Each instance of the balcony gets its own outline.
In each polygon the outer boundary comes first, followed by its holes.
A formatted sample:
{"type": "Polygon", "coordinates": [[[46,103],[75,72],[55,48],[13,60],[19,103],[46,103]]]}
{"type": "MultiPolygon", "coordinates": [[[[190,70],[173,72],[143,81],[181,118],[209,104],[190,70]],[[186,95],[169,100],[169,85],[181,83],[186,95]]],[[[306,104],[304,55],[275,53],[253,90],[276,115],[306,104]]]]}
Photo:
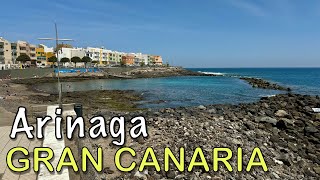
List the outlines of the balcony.
{"type": "Polygon", "coordinates": [[[27,54],[27,50],[20,50],[20,55],[22,53],[23,54],[27,54]]]}

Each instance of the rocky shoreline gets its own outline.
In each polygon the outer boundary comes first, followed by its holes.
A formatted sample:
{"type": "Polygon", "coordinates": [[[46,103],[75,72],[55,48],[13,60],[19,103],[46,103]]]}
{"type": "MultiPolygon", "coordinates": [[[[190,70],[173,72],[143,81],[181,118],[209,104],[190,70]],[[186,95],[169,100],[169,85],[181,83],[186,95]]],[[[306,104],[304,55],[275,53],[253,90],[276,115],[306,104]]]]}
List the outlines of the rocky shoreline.
{"type": "MultiPolygon", "coordinates": [[[[180,76],[224,76],[226,75],[212,74],[192,71],[179,67],[148,67],[146,68],[136,68],[121,72],[111,72],[107,69],[103,69],[101,72],[93,73],[88,72],[86,73],[81,73],[77,74],[71,73],[66,73],[60,74],[61,81],[66,82],[71,82],[88,80],[95,79],[126,79],[149,78],[169,77],[180,76]]],[[[225,77],[234,78],[238,78],[245,81],[250,84],[253,88],[257,88],[277,90],[286,91],[291,91],[291,87],[286,87],[273,83],[267,81],[263,79],[250,77],[230,76],[225,77]]],[[[32,85],[40,83],[45,83],[56,82],[57,80],[54,74],[52,74],[47,76],[39,78],[40,77],[22,79],[24,78],[11,79],[11,82],[21,84],[32,85]]]]}
{"type": "MultiPolygon", "coordinates": [[[[85,73],[77,73],[79,74],[71,73],[66,73],[60,74],[60,80],[63,82],[72,82],[88,80],[95,79],[126,79],[149,78],[169,77],[180,76],[211,76],[213,75],[208,75],[201,73],[188,70],[178,67],[153,67],[153,68],[150,67],[146,68],[137,68],[121,72],[111,72],[107,69],[102,69],[102,72],[92,73],[89,72],[85,73]]],[[[32,85],[42,83],[46,83],[57,82],[57,76],[52,74],[44,77],[26,78],[21,78],[11,79],[10,82],[18,84],[32,85]]]]}
{"type": "MultiPolygon", "coordinates": [[[[228,171],[224,166],[220,166],[218,172],[210,171],[206,173],[203,169],[198,168],[192,172],[179,172],[174,168],[167,172],[162,171],[158,172],[151,168],[145,173],[137,173],[137,169],[129,173],[121,173],[114,167],[113,159],[115,151],[119,148],[112,145],[109,138],[101,139],[96,142],[81,140],[77,140],[84,146],[88,147],[92,150],[99,146],[103,147],[106,160],[104,169],[102,173],[91,172],[89,179],[225,179],[320,179],[320,114],[313,112],[312,108],[320,107],[320,96],[315,96],[292,94],[285,94],[261,98],[259,102],[245,104],[231,105],[226,104],[192,107],[170,108],[155,110],[137,108],[135,103],[141,100],[142,96],[132,91],[89,91],[64,94],[65,103],[74,102],[83,104],[86,118],[96,115],[103,115],[107,119],[116,116],[124,116],[128,118],[142,115],[146,118],[148,125],[149,137],[145,139],[139,138],[135,140],[128,138],[125,146],[133,148],[138,154],[142,154],[147,147],[153,147],[156,151],[161,156],[165,147],[169,147],[176,155],[180,147],[184,147],[186,151],[186,162],[190,161],[193,152],[196,147],[201,147],[209,164],[212,164],[212,149],[216,147],[229,147],[234,153],[240,146],[243,150],[244,154],[250,152],[255,147],[259,147],[263,154],[269,170],[265,172],[260,168],[254,168],[249,172],[228,171]]],[[[35,91],[31,87],[36,83],[48,82],[49,79],[34,79],[7,81],[2,84],[0,96],[8,97],[0,100],[0,106],[14,113],[18,106],[23,105],[27,107],[33,104],[45,104],[56,103],[57,95],[52,95],[35,91]]],[[[269,88],[270,85],[279,90],[285,90],[271,84],[266,85],[264,81],[257,81],[249,79],[254,84],[261,84],[254,87],[259,88],[269,88]]],[[[137,78],[149,76],[148,72],[132,72],[132,74],[121,74],[137,78]]],[[[90,77],[69,77],[64,80],[72,81],[81,79],[85,80],[90,77]]],[[[248,162],[248,155],[243,155],[244,165],[248,162]]],[[[163,158],[159,158],[159,163],[163,165],[163,158]]],[[[231,161],[232,167],[236,167],[235,161],[231,161]]],[[[52,82],[56,82],[56,78],[51,78],[52,82]]],[[[183,75],[182,71],[175,75],[183,75]]]]}
{"type": "MultiPolygon", "coordinates": [[[[125,79],[148,78],[168,77],[179,76],[221,76],[221,75],[198,72],[193,71],[184,69],[179,67],[161,67],[155,68],[136,68],[132,70],[119,73],[113,73],[107,72],[101,73],[84,73],[78,76],[72,75],[65,75],[60,77],[61,82],[73,82],[89,80],[96,79],[125,79]]],[[[109,104],[108,108],[115,109],[126,110],[130,111],[139,110],[137,106],[136,101],[142,100],[142,97],[138,94],[132,91],[112,91],[108,90],[102,91],[96,90],[94,91],[66,93],[65,92],[63,99],[66,99],[65,103],[70,103],[74,102],[86,104],[93,101],[104,102],[109,104]],[[115,103],[116,101],[111,98],[107,97],[107,99],[112,99],[113,102],[99,99],[99,97],[105,97],[108,93],[115,98],[123,99],[123,108],[119,108],[119,103],[115,103]],[[126,94],[130,96],[127,100],[124,99],[119,96],[120,92],[126,94]],[[82,97],[86,100],[87,94],[91,94],[92,98],[87,101],[84,101],[76,97],[82,97]]],[[[272,89],[274,90],[291,91],[291,89],[286,87],[281,86],[277,84],[271,83],[263,79],[243,77],[237,77],[234,76],[226,78],[238,78],[245,81],[250,84],[254,88],[272,89]]],[[[41,78],[17,79],[13,79],[9,81],[10,83],[26,85],[27,88],[32,91],[42,93],[37,90],[35,85],[42,83],[52,83],[57,81],[57,77],[43,77],[41,78]]],[[[47,102],[57,103],[56,100],[57,98],[55,94],[46,94],[45,96],[33,97],[42,103],[47,102]]],[[[36,104],[40,102],[35,101],[36,104]]],[[[163,102],[160,99],[159,102],[163,102]]]]}
{"type": "MultiPolygon", "coordinates": [[[[247,153],[251,151],[255,147],[259,147],[263,154],[269,170],[265,172],[260,168],[256,168],[249,172],[244,171],[240,173],[235,170],[231,173],[223,166],[220,167],[218,172],[211,171],[207,172],[200,168],[192,172],[179,172],[174,168],[167,172],[162,171],[157,172],[152,168],[148,169],[148,172],[143,174],[135,171],[117,176],[114,179],[190,179],[320,179],[320,114],[317,114],[312,111],[312,107],[320,107],[320,98],[317,96],[312,96],[293,94],[285,94],[262,99],[256,103],[233,105],[216,105],[202,106],[190,108],[169,108],[156,111],[151,110],[125,114],[127,117],[131,117],[143,115],[148,120],[148,128],[156,131],[149,138],[130,141],[125,145],[134,148],[137,154],[142,154],[146,147],[153,147],[160,156],[162,155],[165,147],[170,147],[173,152],[178,153],[180,147],[184,147],[187,153],[186,162],[189,162],[193,151],[197,147],[201,147],[204,151],[207,162],[212,164],[212,149],[216,147],[226,147],[231,148],[235,153],[239,146],[247,153]]],[[[104,112],[98,111],[94,114],[104,115],[106,117],[111,117],[119,114],[112,112],[104,112]]],[[[118,148],[111,145],[104,144],[103,147],[107,149],[111,149],[118,148]]],[[[98,178],[109,177],[106,173],[96,174],[98,178]]],[[[244,156],[244,165],[250,157],[244,156]]],[[[231,161],[232,166],[236,168],[236,161],[231,161]]],[[[163,165],[163,158],[159,158],[159,163],[163,165]]]]}

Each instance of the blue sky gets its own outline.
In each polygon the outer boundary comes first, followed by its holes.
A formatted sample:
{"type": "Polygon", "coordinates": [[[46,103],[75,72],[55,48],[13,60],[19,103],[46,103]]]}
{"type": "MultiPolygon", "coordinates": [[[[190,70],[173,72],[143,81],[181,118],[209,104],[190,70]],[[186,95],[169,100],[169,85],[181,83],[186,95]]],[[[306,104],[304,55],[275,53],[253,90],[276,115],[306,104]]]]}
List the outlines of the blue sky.
{"type": "Polygon", "coordinates": [[[37,44],[44,43],[36,39],[40,37],[54,37],[53,21],[58,22],[60,38],[71,38],[76,41],[71,43],[75,46],[103,46],[109,49],[130,52],[141,52],[151,54],[159,54],[171,64],[187,67],[313,67],[320,67],[320,0],[310,0],[306,1],[300,0],[71,0],[31,0],[25,1],[12,0],[2,2],[0,18],[0,35],[11,41],[24,40],[37,44]]]}

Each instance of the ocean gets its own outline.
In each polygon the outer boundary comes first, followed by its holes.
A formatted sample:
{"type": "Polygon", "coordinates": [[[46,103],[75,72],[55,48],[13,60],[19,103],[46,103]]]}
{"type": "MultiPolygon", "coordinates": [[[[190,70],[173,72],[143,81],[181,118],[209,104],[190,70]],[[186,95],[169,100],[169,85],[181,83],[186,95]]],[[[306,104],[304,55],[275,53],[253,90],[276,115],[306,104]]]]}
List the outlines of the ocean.
{"type": "MultiPolygon", "coordinates": [[[[175,77],[140,79],[116,80],[101,79],[97,80],[90,80],[78,82],[63,82],[63,92],[94,90],[110,90],[114,89],[121,90],[134,90],[142,94],[145,100],[139,103],[139,107],[150,108],[163,108],[170,107],[207,105],[212,104],[236,104],[241,103],[254,102],[258,100],[262,97],[285,93],[285,91],[269,90],[265,89],[253,88],[246,82],[236,77],[240,76],[261,78],[291,88],[293,93],[313,95],[320,95],[320,68],[189,68],[189,70],[195,71],[199,71],[207,73],[216,73],[225,76],[215,76],[217,77],[205,76],[197,77],[193,76],[175,77]]],[[[48,92],[57,92],[57,84],[42,84],[37,86],[38,89],[48,92]]]]}

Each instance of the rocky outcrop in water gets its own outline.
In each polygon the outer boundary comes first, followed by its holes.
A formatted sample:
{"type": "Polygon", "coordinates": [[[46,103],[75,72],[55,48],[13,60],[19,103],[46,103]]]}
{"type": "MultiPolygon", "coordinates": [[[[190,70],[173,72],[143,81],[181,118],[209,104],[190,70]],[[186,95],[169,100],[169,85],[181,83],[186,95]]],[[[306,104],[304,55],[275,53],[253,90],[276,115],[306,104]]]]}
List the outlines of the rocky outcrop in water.
{"type": "Polygon", "coordinates": [[[291,89],[287,87],[284,87],[274,83],[271,83],[265,80],[257,78],[247,77],[241,77],[239,78],[249,83],[252,87],[257,88],[269,89],[278,90],[291,91],[291,89]]]}
{"type": "Polygon", "coordinates": [[[148,67],[146,68],[137,68],[133,70],[126,72],[122,73],[124,74],[135,78],[150,78],[161,77],[180,76],[204,76],[205,74],[198,72],[193,71],[178,67],[148,67]]]}

